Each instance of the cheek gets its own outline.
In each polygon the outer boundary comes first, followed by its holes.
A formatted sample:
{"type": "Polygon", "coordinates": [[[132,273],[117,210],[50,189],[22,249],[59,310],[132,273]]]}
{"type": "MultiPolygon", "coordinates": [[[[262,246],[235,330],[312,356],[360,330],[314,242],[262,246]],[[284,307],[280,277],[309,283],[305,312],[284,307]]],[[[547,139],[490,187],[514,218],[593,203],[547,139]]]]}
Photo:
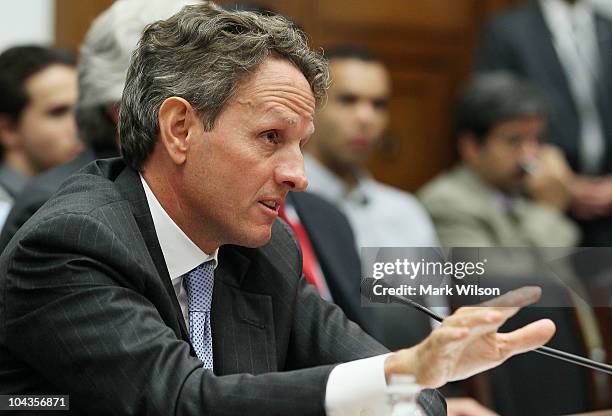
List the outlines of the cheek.
{"type": "Polygon", "coordinates": [[[350,132],[354,128],[355,124],[355,110],[351,108],[347,107],[342,107],[336,111],[330,119],[332,124],[332,128],[338,131],[345,132],[343,133],[350,132]]]}
{"type": "Polygon", "coordinates": [[[375,136],[377,136],[381,135],[384,131],[387,125],[388,121],[388,116],[385,114],[380,114],[382,115],[377,115],[373,124],[373,132],[375,136]]]}
{"type": "Polygon", "coordinates": [[[193,180],[197,183],[206,183],[212,193],[226,209],[233,210],[244,208],[248,203],[271,176],[270,164],[258,163],[241,153],[224,150],[220,150],[215,158],[202,158],[193,180]]]}
{"type": "Polygon", "coordinates": [[[61,119],[57,119],[41,116],[32,115],[26,125],[26,136],[29,137],[30,141],[37,146],[43,147],[48,150],[54,150],[54,147],[61,146],[65,142],[72,140],[65,133],[61,119]]]}
{"type": "Polygon", "coordinates": [[[488,159],[493,168],[502,169],[509,166],[513,164],[514,152],[507,146],[495,146],[490,149],[488,155],[488,159]]]}
{"type": "Polygon", "coordinates": [[[342,117],[340,113],[336,113],[321,119],[316,125],[317,134],[321,136],[324,144],[328,147],[334,147],[339,145],[343,145],[349,135],[351,130],[349,117],[342,117]]]}

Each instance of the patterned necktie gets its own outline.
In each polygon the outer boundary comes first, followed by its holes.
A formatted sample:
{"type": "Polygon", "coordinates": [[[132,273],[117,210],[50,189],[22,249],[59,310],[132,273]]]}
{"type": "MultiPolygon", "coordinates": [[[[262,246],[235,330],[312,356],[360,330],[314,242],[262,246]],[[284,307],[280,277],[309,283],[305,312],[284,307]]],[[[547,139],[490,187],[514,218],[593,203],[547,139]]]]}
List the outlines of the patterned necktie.
{"type": "Polygon", "coordinates": [[[214,263],[212,260],[204,263],[184,275],[183,283],[187,293],[188,301],[190,339],[198,357],[203,362],[204,368],[213,369],[212,333],[211,331],[210,314],[214,283],[214,263]]]}

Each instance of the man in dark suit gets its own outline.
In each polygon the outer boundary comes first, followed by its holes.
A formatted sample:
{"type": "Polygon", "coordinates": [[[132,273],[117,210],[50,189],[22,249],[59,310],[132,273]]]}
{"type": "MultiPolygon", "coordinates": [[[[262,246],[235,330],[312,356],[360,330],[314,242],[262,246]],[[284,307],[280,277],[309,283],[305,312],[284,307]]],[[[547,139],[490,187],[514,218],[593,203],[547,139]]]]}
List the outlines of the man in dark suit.
{"type": "MultiPolygon", "coordinates": [[[[95,162],[74,176],[15,235],[0,258],[0,393],[70,393],[71,410],[84,414],[178,414],[271,415],[352,414],[382,412],[386,382],[394,374],[412,374],[422,386],[433,387],[491,368],[513,355],[543,344],[554,334],[554,324],[545,319],[508,334],[497,334],[497,328],[522,307],[538,298],[539,292],[530,288],[510,293],[496,302],[504,308],[466,308],[452,315],[421,344],[384,356],[385,349],[345,318],[337,307],[322,300],[302,278],[299,247],[287,227],[277,221],[278,209],[288,191],[306,188],[301,148],[312,132],[315,103],[323,98],[328,79],[325,61],[309,49],[304,35],[285,19],[224,11],[210,3],[186,8],[172,18],[152,24],[145,30],[129,70],[119,115],[122,158],[95,162]]],[[[429,414],[445,414],[445,405],[435,391],[428,391],[419,398],[429,414]]]]}
{"type": "Polygon", "coordinates": [[[570,165],[579,175],[573,185],[573,214],[579,219],[583,232],[582,246],[612,246],[612,151],[612,71],[612,21],[595,10],[585,0],[531,0],[501,14],[490,21],[483,31],[477,57],[477,70],[508,70],[528,79],[541,88],[547,97],[550,104],[549,141],[562,149],[570,165]]]}

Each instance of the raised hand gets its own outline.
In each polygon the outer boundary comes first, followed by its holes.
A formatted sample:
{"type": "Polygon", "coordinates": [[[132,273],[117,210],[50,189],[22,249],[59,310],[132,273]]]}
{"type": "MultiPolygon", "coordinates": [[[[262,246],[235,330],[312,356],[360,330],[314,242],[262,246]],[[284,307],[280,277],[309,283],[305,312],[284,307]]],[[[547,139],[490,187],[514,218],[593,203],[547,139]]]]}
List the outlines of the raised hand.
{"type": "Polygon", "coordinates": [[[546,343],[553,335],[555,331],[554,323],[546,319],[537,321],[509,333],[498,333],[498,328],[523,307],[538,301],[542,291],[536,287],[525,287],[508,293],[478,306],[461,308],[444,320],[441,326],[436,329],[422,342],[411,348],[401,350],[389,356],[385,362],[385,374],[388,380],[390,375],[396,373],[413,374],[420,385],[431,388],[439,387],[450,381],[461,380],[499,365],[511,356],[534,349],[546,343]]]}

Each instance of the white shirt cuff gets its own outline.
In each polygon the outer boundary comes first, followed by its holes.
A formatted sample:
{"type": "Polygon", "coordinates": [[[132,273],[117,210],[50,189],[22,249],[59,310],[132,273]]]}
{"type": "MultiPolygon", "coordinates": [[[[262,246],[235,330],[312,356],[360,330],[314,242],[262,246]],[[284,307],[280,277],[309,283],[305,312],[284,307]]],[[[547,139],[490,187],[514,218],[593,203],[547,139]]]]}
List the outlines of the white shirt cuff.
{"type": "Polygon", "coordinates": [[[384,361],[391,354],[386,354],[340,364],[333,369],[329,376],[326,388],[325,408],[327,416],[383,416],[388,414],[389,408],[387,404],[386,391],[387,386],[384,374],[384,361]]]}

